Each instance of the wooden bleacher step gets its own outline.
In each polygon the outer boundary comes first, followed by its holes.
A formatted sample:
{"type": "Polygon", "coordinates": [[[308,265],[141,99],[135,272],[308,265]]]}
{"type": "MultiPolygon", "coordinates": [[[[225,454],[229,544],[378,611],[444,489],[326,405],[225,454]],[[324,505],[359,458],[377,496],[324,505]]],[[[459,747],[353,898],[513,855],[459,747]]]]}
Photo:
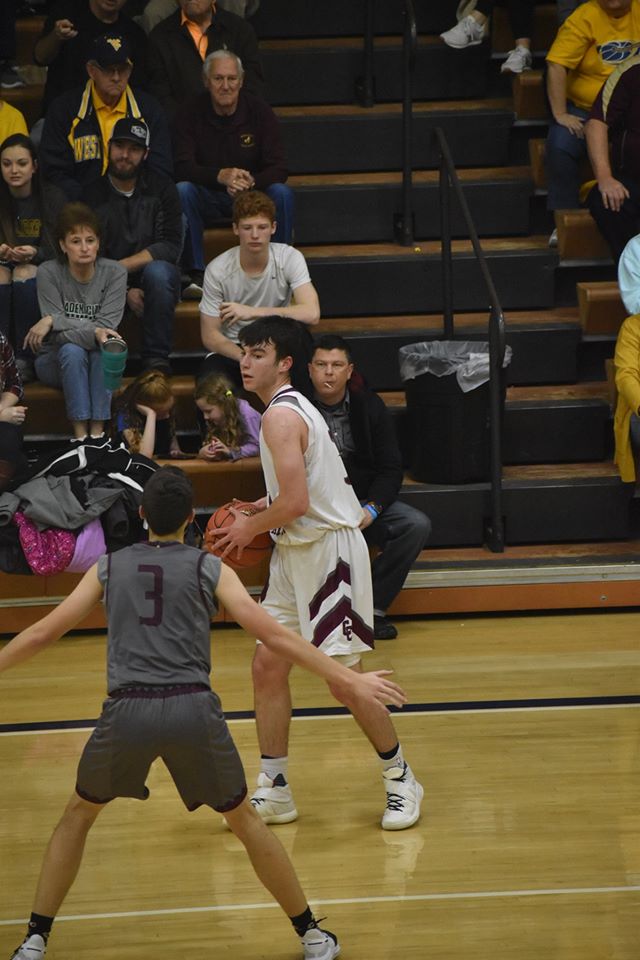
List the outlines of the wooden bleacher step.
{"type": "MultiPolygon", "coordinates": [[[[400,103],[377,104],[369,109],[351,105],[299,106],[278,107],[275,111],[281,122],[289,168],[292,173],[315,173],[369,170],[374,171],[398,170],[402,168],[402,111],[400,103]]],[[[434,125],[444,129],[456,165],[462,167],[487,166],[506,166],[509,162],[509,137],[513,119],[513,104],[510,97],[479,100],[414,102],[413,118],[414,166],[419,169],[436,168],[439,162],[433,135],[434,125]]]]}
{"type": "MultiPolygon", "coordinates": [[[[273,105],[357,103],[357,86],[363,75],[363,41],[361,37],[329,37],[261,40],[260,50],[266,85],[266,99],[273,105]],[[323,75],[323,83],[318,83],[318,75],[323,75]]],[[[412,82],[413,98],[420,100],[437,100],[457,98],[476,99],[485,95],[487,85],[486,48],[473,47],[461,57],[449,49],[439,37],[421,35],[418,39],[412,82]]],[[[382,103],[402,100],[402,36],[377,36],[374,41],[373,60],[373,80],[376,103],[382,103]]]]}
{"type": "Polygon", "coordinates": [[[620,296],[619,287],[617,281],[591,281],[576,283],[580,321],[584,334],[617,336],[618,330],[628,315],[620,296]]]}
{"type": "MultiPolygon", "coordinates": [[[[402,175],[398,172],[343,173],[293,176],[288,181],[296,196],[296,243],[301,244],[395,241],[395,220],[402,207],[402,175]]],[[[458,172],[479,236],[510,236],[528,234],[530,229],[530,200],[533,187],[529,169],[522,166],[465,169],[458,172]]],[[[415,237],[423,239],[435,239],[440,237],[440,205],[439,172],[434,170],[418,170],[413,173],[415,237]]],[[[452,198],[452,231],[455,236],[467,236],[467,229],[456,201],[452,198]]]]}
{"type": "Polygon", "coordinates": [[[598,229],[589,211],[584,208],[574,210],[556,210],[554,215],[558,236],[558,252],[562,261],[572,260],[585,261],[598,261],[611,262],[611,254],[608,246],[604,238],[598,229]]]}
{"type": "Polygon", "coordinates": [[[513,82],[513,99],[515,112],[518,120],[525,120],[548,121],[549,114],[545,98],[543,74],[541,70],[530,70],[516,76],[513,82]]]}
{"type": "Polygon", "coordinates": [[[405,587],[389,611],[391,615],[408,615],[427,611],[433,615],[496,611],[631,607],[637,604],[638,580],[640,576],[640,540],[517,546],[507,546],[503,554],[493,554],[482,548],[437,548],[424,550],[408,577],[405,587]]]}

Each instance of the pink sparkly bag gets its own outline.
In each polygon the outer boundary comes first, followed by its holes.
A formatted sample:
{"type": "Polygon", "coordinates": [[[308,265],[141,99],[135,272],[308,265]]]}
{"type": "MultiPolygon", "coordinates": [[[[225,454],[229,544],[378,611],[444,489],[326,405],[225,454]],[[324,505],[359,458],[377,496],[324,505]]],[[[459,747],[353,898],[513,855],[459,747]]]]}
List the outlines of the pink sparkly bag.
{"type": "Polygon", "coordinates": [[[38,530],[34,523],[18,510],[14,516],[14,521],[18,525],[20,542],[27,562],[34,573],[41,576],[46,576],[62,572],[66,569],[73,556],[76,543],[76,536],[70,531],[54,528],[43,530],[38,530]]]}

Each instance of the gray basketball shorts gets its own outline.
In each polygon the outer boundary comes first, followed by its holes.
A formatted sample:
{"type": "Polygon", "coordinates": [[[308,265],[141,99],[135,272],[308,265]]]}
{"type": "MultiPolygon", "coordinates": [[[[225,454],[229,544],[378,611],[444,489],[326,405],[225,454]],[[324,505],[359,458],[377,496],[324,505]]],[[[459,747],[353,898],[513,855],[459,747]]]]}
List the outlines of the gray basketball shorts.
{"type": "Polygon", "coordinates": [[[90,802],[105,803],[117,797],[147,798],[149,794],[145,781],[151,765],[158,757],[163,760],[187,809],[194,810],[204,804],[222,813],[236,808],[247,795],[247,787],[243,767],[223,714],[219,699],[212,690],[148,698],[138,695],[107,698],[95,729],[85,747],[79,762],[76,787],[77,794],[90,802]]]}

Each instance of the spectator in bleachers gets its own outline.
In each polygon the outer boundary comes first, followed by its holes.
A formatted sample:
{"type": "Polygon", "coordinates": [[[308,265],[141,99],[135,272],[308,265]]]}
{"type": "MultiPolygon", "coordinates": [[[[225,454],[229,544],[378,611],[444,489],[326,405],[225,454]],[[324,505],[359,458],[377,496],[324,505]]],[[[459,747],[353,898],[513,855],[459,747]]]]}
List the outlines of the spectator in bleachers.
{"type": "Polygon", "coordinates": [[[354,490],[364,509],[361,529],[368,546],[378,549],[371,566],[373,591],[375,639],[394,639],[398,631],[386,615],[386,611],[400,591],[416,557],[424,547],[432,526],[425,514],[398,499],[403,477],[402,460],[392,419],[382,399],[363,384],[360,378],[353,377],[354,366],[348,344],[341,336],[326,335],[316,339],[309,372],[314,391],[313,401],[325,420],[332,438],[337,447],[354,490]]]}
{"type": "Polygon", "coordinates": [[[163,370],[149,369],[138,376],[124,389],[114,402],[112,434],[116,443],[123,443],[132,453],[139,453],[151,459],[155,457],[179,459],[183,456],[176,433],[175,400],[170,379],[163,370]]]}
{"type": "Polygon", "coordinates": [[[8,137],[14,134],[20,133],[26,135],[28,134],[28,128],[23,114],[16,108],[3,99],[0,99],[0,142],[2,142],[8,137]]]}
{"type": "Polygon", "coordinates": [[[17,369],[13,350],[5,336],[0,331],[0,494],[9,487],[18,467],[23,462],[22,447],[22,428],[28,408],[23,405],[23,389],[20,375],[17,369]]]}
{"type": "Polygon", "coordinates": [[[258,42],[253,28],[240,17],[225,10],[218,10],[214,0],[180,0],[180,9],[157,25],[149,35],[149,66],[150,88],[171,117],[175,115],[184,102],[201,93],[203,63],[215,50],[224,50],[237,56],[243,64],[246,90],[257,97],[263,93],[263,80],[258,51],[258,42]]]}
{"type": "MultiPolygon", "coordinates": [[[[133,18],[144,29],[147,34],[159,23],[175,12],[179,5],[178,0],[150,0],[146,2],[142,1],[137,5],[138,9],[133,18]]],[[[216,6],[243,18],[252,17],[259,7],[261,0],[216,0],[216,6]]],[[[127,3],[127,11],[135,5],[132,3],[127,3]]]]}
{"type": "Polygon", "coordinates": [[[0,330],[11,342],[17,357],[16,361],[23,381],[33,380],[33,357],[22,347],[29,328],[39,319],[36,279],[38,264],[56,256],[55,223],[65,201],[64,194],[53,185],[43,182],[39,176],[36,150],[31,140],[24,133],[9,136],[0,146],[0,330]]]}
{"type": "Polygon", "coordinates": [[[163,174],[147,169],[146,159],[149,153],[149,130],[143,122],[134,118],[122,118],[114,126],[108,150],[108,166],[105,175],[84,189],[82,199],[97,212],[101,226],[101,244],[103,254],[110,259],[117,260],[128,270],[127,306],[142,325],[142,343],[141,348],[143,368],[158,367],[170,374],[169,356],[172,345],[175,308],[180,298],[180,272],[177,265],[182,244],[182,217],[179,196],[174,182],[163,174]]]}
{"type": "Polygon", "coordinates": [[[45,262],[38,271],[37,283],[41,318],[28,332],[25,345],[36,354],[35,367],[38,378],[49,386],[62,388],[67,412],[76,439],[102,436],[105,422],[110,419],[111,393],[105,389],[102,366],[101,345],[110,337],[120,338],[117,329],[121,321],[126,301],[127,271],[120,263],[99,257],[100,231],[97,215],[84,204],[72,203],[64,206],[58,221],[56,234],[61,253],[58,259],[45,262]]]}
{"type": "Polygon", "coordinates": [[[625,320],[618,334],[614,359],[617,400],[614,422],[615,449],[614,460],[618,467],[623,482],[634,482],[637,477],[637,463],[640,452],[640,315],[632,315],[625,320]]]}
{"type": "Polygon", "coordinates": [[[0,88],[5,89],[14,89],[24,86],[24,82],[20,76],[15,66],[16,48],[16,0],[3,0],[0,4],[0,88]]]}
{"type": "Polygon", "coordinates": [[[224,460],[235,460],[259,455],[259,439],[261,416],[245,399],[237,398],[229,381],[221,375],[211,374],[197,381],[194,397],[198,412],[198,420],[201,437],[201,445],[197,457],[209,462],[224,460]]]}
{"type": "Polygon", "coordinates": [[[640,57],[634,56],[613,72],[597,96],[585,127],[586,140],[591,163],[596,179],[596,185],[590,190],[587,201],[593,217],[610,247],[614,260],[617,264],[627,243],[640,232],[640,57]]]}
{"type": "MultiPolygon", "coordinates": [[[[586,154],[584,125],[598,92],[616,66],[633,55],[640,40],[640,0],[588,0],[576,9],[561,26],[547,57],[547,92],[553,119],[549,127],[545,153],[548,188],[548,210],[579,208],[580,165],[586,154]]],[[[550,239],[551,246],[558,242],[555,229],[550,239]]]]}
{"type": "Polygon", "coordinates": [[[151,141],[148,160],[149,168],[171,177],[173,168],[168,120],[155,98],[144,92],[134,90],[128,85],[133,65],[128,40],[116,34],[107,34],[96,39],[85,68],[89,78],[84,88],[72,90],[57,98],[51,105],[46,117],[40,147],[40,157],[43,175],[61,188],[69,200],[77,200],[85,186],[105,173],[108,161],[107,145],[116,122],[125,117],[143,120],[149,130],[151,141]]]}
{"type": "Polygon", "coordinates": [[[145,60],[146,56],[146,36],[141,28],[122,12],[125,0],[55,0],[45,21],[41,35],[34,46],[34,59],[37,64],[48,68],[42,107],[43,116],[48,110],[49,106],[56,97],[83,84],[86,78],[85,64],[92,56],[92,48],[96,38],[107,34],[125,37],[131,50],[134,67],[131,79],[133,86],[146,86],[145,60]]]}
{"type": "Polygon", "coordinates": [[[207,267],[204,278],[204,289],[200,306],[201,335],[203,344],[209,352],[198,375],[199,379],[211,373],[222,373],[238,388],[243,387],[238,365],[242,352],[237,340],[241,329],[259,317],[277,315],[288,317],[308,326],[316,325],[321,317],[318,296],[310,278],[306,262],[302,254],[291,246],[271,241],[276,228],[274,203],[259,190],[240,194],[233,204],[233,229],[239,240],[239,245],[216,257],[207,267]]]}
{"type": "Polygon", "coordinates": [[[631,315],[640,314],[640,234],[630,239],[623,250],[618,263],[618,279],[620,294],[628,314],[631,315]]]}
{"type": "MultiPolygon", "coordinates": [[[[531,43],[533,16],[533,5],[531,0],[506,0],[510,25],[514,37],[515,47],[510,51],[501,67],[501,71],[517,74],[530,69],[532,64],[531,43]]],[[[440,35],[447,45],[456,49],[462,49],[480,44],[488,34],[490,18],[497,0],[480,0],[476,5],[470,4],[459,12],[464,14],[455,26],[440,35]]]]}
{"type": "Polygon", "coordinates": [[[288,176],[279,123],[271,107],[243,90],[243,66],[238,57],[227,51],[219,50],[209,55],[203,66],[204,90],[181,110],[174,126],[174,150],[175,172],[183,210],[188,222],[182,266],[199,288],[204,267],[203,229],[231,216],[234,198],[244,191],[255,188],[268,194],[275,204],[277,225],[274,240],[287,244],[291,242],[293,231],[293,193],[285,182],[288,176]]]}

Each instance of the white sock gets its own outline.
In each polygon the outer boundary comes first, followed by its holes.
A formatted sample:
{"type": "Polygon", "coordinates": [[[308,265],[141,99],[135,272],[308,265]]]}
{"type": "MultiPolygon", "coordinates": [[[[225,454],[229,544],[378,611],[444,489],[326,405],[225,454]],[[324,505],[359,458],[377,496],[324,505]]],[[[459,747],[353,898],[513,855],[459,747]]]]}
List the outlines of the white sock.
{"type": "Polygon", "coordinates": [[[285,783],[288,783],[288,756],[273,758],[261,758],[261,771],[267,775],[273,782],[280,773],[284,779],[285,783]]]}
{"type": "Polygon", "coordinates": [[[405,764],[401,745],[399,743],[396,753],[389,759],[380,758],[382,765],[383,772],[396,767],[403,769],[405,764]]]}

